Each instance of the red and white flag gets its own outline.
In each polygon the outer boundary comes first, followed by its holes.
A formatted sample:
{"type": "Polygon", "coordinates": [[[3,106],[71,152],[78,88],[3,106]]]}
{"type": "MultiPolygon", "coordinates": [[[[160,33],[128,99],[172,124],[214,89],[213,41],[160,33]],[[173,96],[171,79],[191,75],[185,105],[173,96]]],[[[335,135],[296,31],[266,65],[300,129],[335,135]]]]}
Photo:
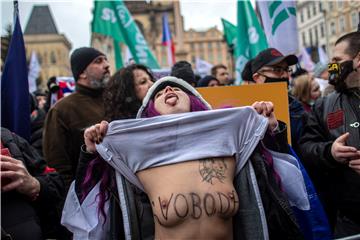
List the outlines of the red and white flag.
{"type": "Polygon", "coordinates": [[[166,14],[164,14],[162,18],[163,31],[162,34],[163,34],[162,41],[162,45],[167,47],[167,58],[169,67],[173,66],[175,62],[175,49],[173,41],[171,35],[170,28],[168,22],[168,15],[166,14]]]}

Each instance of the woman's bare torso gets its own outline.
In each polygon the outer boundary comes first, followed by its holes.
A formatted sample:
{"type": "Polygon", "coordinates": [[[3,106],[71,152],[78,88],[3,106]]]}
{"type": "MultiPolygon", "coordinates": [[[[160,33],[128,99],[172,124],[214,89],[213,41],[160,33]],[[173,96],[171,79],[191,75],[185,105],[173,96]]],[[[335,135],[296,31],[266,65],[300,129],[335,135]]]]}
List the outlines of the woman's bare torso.
{"type": "Polygon", "coordinates": [[[224,157],[222,158],[212,158],[185,162],[147,169],[139,172],[137,174],[147,193],[151,202],[155,221],[155,239],[232,239],[232,216],[237,212],[239,204],[237,194],[234,189],[233,182],[235,166],[235,161],[233,157],[224,157]]]}

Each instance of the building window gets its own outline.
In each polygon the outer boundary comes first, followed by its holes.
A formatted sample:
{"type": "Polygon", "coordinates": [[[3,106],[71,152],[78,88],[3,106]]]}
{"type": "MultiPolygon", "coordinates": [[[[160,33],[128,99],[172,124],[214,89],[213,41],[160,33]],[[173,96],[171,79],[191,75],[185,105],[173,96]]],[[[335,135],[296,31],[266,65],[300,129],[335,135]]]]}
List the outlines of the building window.
{"type": "Polygon", "coordinates": [[[208,42],[208,50],[211,51],[212,49],[212,42],[208,42]]]}
{"type": "Polygon", "coordinates": [[[192,41],[192,43],[190,43],[191,51],[194,52],[195,50],[195,45],[192,41]]]}
{"type": "Polygon", "coordinates": [[[302,32],[302,38],[303,46],[304,46],[308,45],[306,43],[306,37],[305,32],[302,32]]]}
{"type": "Polygon", "coordinates": [[[315,44],[318,45],[319,41],[318,27],[316,26],[314,27],[315,37],[315,44]]]}
{"type": "Polygon", "coordinates": [[[222,61],[222,55],[220,51],[217,56],[217,63],[221,63],[222,61]]]}
{"type": "Polygon", "coordinates": [[[221,44],[218,40],[217,45],[217,49],[220,53],[221,49],[221,44]]]}
{"type": "Polygon", "coordinates": [[[196,56],[193,55],[191,58],[192,60],[193,65],[196,61],[196,56]]]}
{"type": "Polygon", "coordinates": [[[313,12],[313,16],[317,15],[316,14],[316,2],[312,2],[313,12]]]}
{"type": "Polygon", "coordinates": [[[56,64],[56,57],[54,52],[52,51],[50,56],[50,60],[51,64],[56,64]]]}
{"type": "Polygon", "coordinates": [[[342,8],[343,6],[343,1],[341,0],[337,2],[338,4],[338,8],[342,8]]]}
{"type": "Polygon", "coordinates": [[[309,32],[310,47],[311,46],[313,46],[313,39],[312,30],[310,27],[309,32]]]}
{"type": "Polygon", "coordinates": [[[210,50],[208,55],[209,59],[208,57],[209,62],[213,63],[212,62],[214,61],[213,52],[211,51],[210,50]]]}
{"type": "Polygon", "coordinates": [[[42,58],[41,54],[38,54],[37,56],[39,64],[41,65],[42,63],[42,58]]]}
{"type": "Polygon", "coordinates": [[[198,46],[199,46],[199,50],[202,51],[203,51],[204,47],[202,42],[200,42],[198,46]]]}
{"type": "Polygon", "coordinates": [[[43,57],[43,63],[47,65],[48,63],[48,55],[46,51],[45,50],[43,57]]]}
{"type": "Polygon", "coordinates": [[[304,18],[303,11],[301,11],[300,16],[300,20],[302,24],[304,22],[304,18]]]}
{"type": "Polygon", "coordinates": [[[309,7],[308,5],[307,10],[307,18],[310,19],[311,17],[310,5],[309,7]]]}
{"type": "Polygon", "coordinates": [[[323,6],[321,2],[319,2],[319,11],[322,12],[323,8],[323,6]]]}
{"type": "Polygon", "coordinates": [[[331,35],[335,35],[336,33],[336,29],[335,22],[332,21],[330,24],[330,31],[331,35]]]}
{"type": "Polygon", "coordinates": [[[330,12],[334,10],[334,5],[332,1],[330,1],[329,4],[329,10],[330,12]]]}
{"type": "Polygon", "coordinates": [[[343,16],[341,16],[339,20],[339,29],[342,34],[345,30],[345,20],[343,16]]]}
{"type": "Polygon", "coordinates": [[[353,29],[357,27],[359,21],[358,16],[359,15],[355,12],[354,11],[351,15],[351,26],[353,29]]]}
{"type": "Polygon", "coordinates": [[[321,38],[324,38],[325,36],[325,30],[324,26],[325,28],[324,23],[321,23],[320,26],[320,30],[321,38]]]}

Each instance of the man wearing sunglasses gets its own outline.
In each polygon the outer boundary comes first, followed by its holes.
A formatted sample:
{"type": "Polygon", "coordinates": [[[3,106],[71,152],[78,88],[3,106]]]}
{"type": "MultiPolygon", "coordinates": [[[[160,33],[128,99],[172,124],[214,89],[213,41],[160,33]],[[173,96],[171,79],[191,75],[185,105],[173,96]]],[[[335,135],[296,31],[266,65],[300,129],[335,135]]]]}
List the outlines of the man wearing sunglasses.
{"type": "MultiPolygon", "coordinates": [[[[288,85],[291,72],[290,66],[294,65],[298,63],[298,58],[294,55],[290,55],[284,56],[281,52],[274,48],[268,48],[259,53],[258,55],[247,64],[244,70],[247,74],[249,79],[249,83],[254,82],[252,83],[258,84],[280,82],[286,82],[288,85]],[[249,78],[251,74],[252,78],[249,78]]],[[[302,104],[289,94],[288,100],[289,102],[290,124],[291,126],[291,140],[293,148],[297,151],[297,142],[300,137],[302,128],[302,115],[304,111],[302,104]]]]}
{"type": "Polygon", "coordinates": [[[331,64],[329,64],[329,83],[335,85],[335,92],[323,98],[318,99],[313,107],[313,112],[309,116],[304,126],[303,135],[299,142],[301,155],[306,167],[313,172],[313,180],[316,186],[319,196],[323,203],[331,224],[335,229],[335,237],[343,237],[360,233],[360,32],[351,32],[341,37],[336,41],[331,64]]]}

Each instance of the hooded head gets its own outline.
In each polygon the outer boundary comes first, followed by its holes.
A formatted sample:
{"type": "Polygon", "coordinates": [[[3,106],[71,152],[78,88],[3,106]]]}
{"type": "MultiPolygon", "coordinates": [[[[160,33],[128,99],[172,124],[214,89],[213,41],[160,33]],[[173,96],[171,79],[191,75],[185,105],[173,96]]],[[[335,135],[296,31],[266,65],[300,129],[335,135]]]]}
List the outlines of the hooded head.
{"type": "Polygon", "coordinates": [[[193,87],[189,84],[183,80],[175,77],[164,77],[155,82],[153,86],[149,90],[143,101],[142,105],[137,114],[137,118],[146,117],[144,118],[174,113],[188,112],[209,110],[211,107],[193,87]]]}
{"type": "Polygon", "coordinates": [[[220,84],[218,80],[213,76],[209,75],[208,75],[204,77],[199,80],[197,87],[212,87],[219,86],[220,84]]]}
{"type": "Polygon", "coordinates": [[[190,63],[186,61],[179,61],[175,63],[171,69],[171,71],[170,75],[178,78],[182,79],[188,83],[193,86],[196,86],[196,80],[194,72],[190,63]]]}

